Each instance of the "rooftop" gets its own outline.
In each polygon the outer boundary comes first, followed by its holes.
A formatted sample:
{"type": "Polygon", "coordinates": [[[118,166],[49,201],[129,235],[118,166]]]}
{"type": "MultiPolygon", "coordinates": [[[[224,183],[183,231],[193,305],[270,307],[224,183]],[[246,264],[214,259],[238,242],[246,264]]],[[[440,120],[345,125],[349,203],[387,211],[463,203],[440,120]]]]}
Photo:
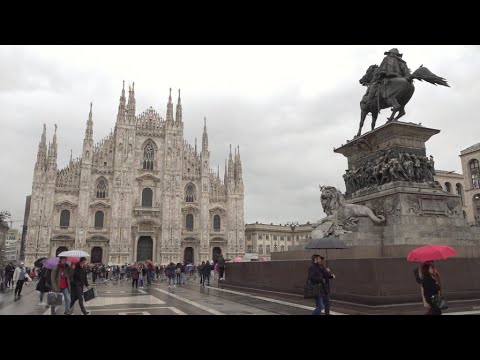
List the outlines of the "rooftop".
{"type": "Polygon", "coordinates": [[[455,172],[455,171],[436,170],[435,170],[437,176],[438,175],[443,175],[441,176],[449,175],[453,176],[462,177],[463,179],[463,175],[455,172]]]}
{"type": "Polygon", "coordinates": [[[480,142],[478,143],[473,145],[461,151],[461,155],[462,155],[473,152],[474,151],[480,150],[480,142]]]}

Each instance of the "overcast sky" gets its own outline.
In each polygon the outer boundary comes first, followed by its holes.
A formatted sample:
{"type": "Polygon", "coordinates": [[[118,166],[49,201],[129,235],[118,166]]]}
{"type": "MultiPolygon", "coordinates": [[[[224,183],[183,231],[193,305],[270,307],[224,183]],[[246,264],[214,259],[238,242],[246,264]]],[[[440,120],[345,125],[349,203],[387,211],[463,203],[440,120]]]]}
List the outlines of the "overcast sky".
{"type": "MultiPolygon", "coordinates": [[[[245,187],[245,222],[279,223],[315,221],[324,216],[319,199],[318,184],[333,185],[345,191],[342,175],[347,166],[346,158],[331,151],[353,137],[357,130],[360,116],[359,103],[366,89],[358,82],[370,64],[380,64],[386,50],[398,47],[412,72],[422,64],[436,74],[447,79],[451,88],[415,81],[416,91],[406,108],[407,115],[401,120],[439,129],[441,133],[433,137],[427,144],[427,153],[434,155],[437,169],[461,171],[459,156],[461,150],[479,141],[480,46],[422,46],[382,45],[378,46],[0,46],[0,172],[0,208],[11,211],[13,220],[23,219],[25,198],[31,191],[33,171],[43,123],[47,124],[47,141],[51,141],[54,123],[58,124],[58,168],[67,165],[72,148],[74,157],[80,155],[89,105],[93,100],[94,140],[101,140],[114,127],[122,84],[134,81],[138,113],[151,106],[165,116],[169,86],[175,93],[181,88],[185,138],[193,145],[196,136],[201,141],[204,115],[207,119],[212,169],[219,165],[223,175],[224,160],[228,155],[229,144],[240,145],[245,187]]],[[[381,111],[377,126],[384,124],[390,110],[381,111]]],[[[368,117],[363,131],[368,131],[371,122],[368,117]]]]}

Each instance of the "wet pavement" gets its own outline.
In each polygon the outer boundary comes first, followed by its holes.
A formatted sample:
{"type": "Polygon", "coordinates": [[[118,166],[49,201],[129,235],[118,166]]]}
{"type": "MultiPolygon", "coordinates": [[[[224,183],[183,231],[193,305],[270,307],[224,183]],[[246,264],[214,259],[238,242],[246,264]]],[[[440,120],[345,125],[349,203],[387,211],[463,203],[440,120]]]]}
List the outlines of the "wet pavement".
{"type": "MultiPolygon", "coordinates": [[[[212,282],[211,287],[203,286],[193,279],[187,281],[184,285],[173,287],[164,282],[157,282],[143,288],[133,289],[130,283],[125,282],[116,284],[110,283],[96,286],[98,297],[86,303],[86,308],[90,315],[310,315],[313,310],[313,301],[304,299],[298,295],[224,286],[221,281],[219,286],[217,281],[212,282]]],[[[50,315],[50,309],[45,306],[39,306],[39,296],[33,282],[23,288],[21,299],[15,301],[12,289],[0,294],[0,315],[50,315]]],[[[426,310],[421,303],[375,307],[332,301],[331,314],[337,315],[422,315],[426,310]]],[[[480,301],[475,301],[452,302],[446,313],[457,314],[480,314],[480,301]]],[[[77,302],[73,310],[75,315],[82,315],[77,302]]],[[[65,308],[61,306],[56,309],[57,314],[63,314],[65,308]]]]}

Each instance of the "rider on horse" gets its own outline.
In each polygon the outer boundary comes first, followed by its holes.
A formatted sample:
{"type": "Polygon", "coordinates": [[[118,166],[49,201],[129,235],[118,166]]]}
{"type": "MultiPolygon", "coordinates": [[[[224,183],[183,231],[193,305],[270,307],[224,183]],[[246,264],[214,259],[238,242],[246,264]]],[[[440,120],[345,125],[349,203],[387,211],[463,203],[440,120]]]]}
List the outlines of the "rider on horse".
{"type": "Polygon", "coordinates": [[[370,101],[374,99],[378,92],[379,88],[385,78],[402,77],[408,78],[412,75],[406,63],[402,58],[403,54],[399,53],[398,49],[394,48],[389,51],[384,53],[386,56],[383,60],[374,79],[373,78],[370,84],[365,95],[365,101],[370,101]]]}

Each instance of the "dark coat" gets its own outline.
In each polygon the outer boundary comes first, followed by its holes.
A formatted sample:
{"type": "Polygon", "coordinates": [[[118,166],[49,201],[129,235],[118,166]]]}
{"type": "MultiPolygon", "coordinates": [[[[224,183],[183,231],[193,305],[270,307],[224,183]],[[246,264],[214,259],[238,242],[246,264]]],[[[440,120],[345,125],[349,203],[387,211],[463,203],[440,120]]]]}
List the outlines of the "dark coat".
{"type": "Polygon", "coordinates": [[[81,268],[80,266],[76,266],[74,270],[72,281],[73,286],[77,286],[81,287],[82,285],[89,286],[87,279],[87,274],[85,268],[81,268]]]}
{"type": "Polygon", "coordinates": [[[422,282],[422,286],[424,294],[424,296],[427,301],[428,302],[431,298],[434,295],[439,293],[440,289],[440,288],[436,280],[431,277],[428,273],[424,278],[422,282]]]}
{"type": "MultiPolygon", "coordinates": [[[[50,286],[47,286],[47,275],[46,277],[47,271],[49,269],[43,268],[42,269],[39,274],[39,277],[40,279],[37,285],[36,290],[40,291],[41,292],[47,292],[51,289],[50,286]]],[[[50,275],[50,271],[48,271],[48,275],[50,275]]]]}
{"type": "Polygon", "coordinates": [[[308,270],[308,282],[309,280],[311,284],[318,284],[325,283],[325,279],[320,265],[318,264],[312,263],[308,270]]]}
{"type": "Polygon", "coordinates": [[[208,263],[206,263],[203,268],[203,275],[206,277],[210,277],[211,275],[212,266],[208,263]]]}
{"type": "Polygon", "coordinates": [[[138,281],[139,277],[139,272],[137,268],[135,266],[131,271],[131,276],[133,280],[137,279],[138,281]]]}
{"type": "Polygon", "coordinates": [[[330,285],[329,280],[333,278],[333,275],[327,271],[325,267],[321,266],[320,267],[322,274],[323,279],[324,277],[325,284],[326,295],[330,294],[330,285]]]}

